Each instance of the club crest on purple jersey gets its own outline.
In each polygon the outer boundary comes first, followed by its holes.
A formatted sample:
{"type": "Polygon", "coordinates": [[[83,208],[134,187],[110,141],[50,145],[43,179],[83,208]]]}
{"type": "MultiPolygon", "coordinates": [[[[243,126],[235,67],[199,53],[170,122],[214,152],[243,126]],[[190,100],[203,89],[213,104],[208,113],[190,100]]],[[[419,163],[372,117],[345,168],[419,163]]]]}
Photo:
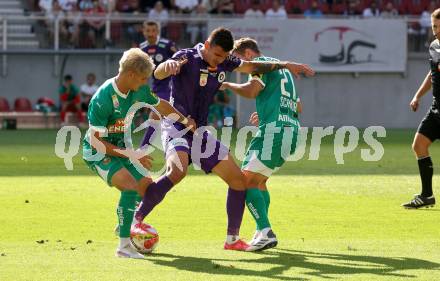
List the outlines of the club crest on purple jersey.
{"type": "Polygon", "coordinates": [[[206,86],[208,81],[208,70],[201,69],[200,72],[200,76],[199,85],[202,87],[206,86]]]}
{"type": "Polygon", "coordinates": [[[223,82],[224,82],[226,77],[226,73],[223,71],[221,71],[218,75],[218,82],[222,83],[223,82]]]}

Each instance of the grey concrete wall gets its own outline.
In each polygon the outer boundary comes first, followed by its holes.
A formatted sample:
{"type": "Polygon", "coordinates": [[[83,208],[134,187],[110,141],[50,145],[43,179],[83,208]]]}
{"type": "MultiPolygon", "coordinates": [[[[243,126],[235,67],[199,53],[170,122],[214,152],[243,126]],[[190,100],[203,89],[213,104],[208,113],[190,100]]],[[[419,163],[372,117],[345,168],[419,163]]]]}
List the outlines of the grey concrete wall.
{"type": "MultiPolygon", "coordinates": [[[[416,128],[432,100],[430,93],[424,99],[419,112],[414,113],[409,110],[409,102],[429,69],[427,57],[423,56],[410,56],[406,75],[396,74],[360,74],[358,78],[350,74],[319,74],[313,78],[303,79],[296,81],[297,90],[303,102],[304,112],[301,116],[301,122],[303,126],[328,126],[332,125],[337,127],[348,125],[363,127],[374,125],[379,125],[389,128],[416,128]]],[[[6,97],[11,105],[16,97],[25,96],[31,99],[33,104],[39,96],[48,96],[58,100],[57,91],[59,84],[59,77],[54,76],[54,70],[53,57],[47,56],[25,55],[27,56],[8,56],[8,72],[6,77],[0,77],[0,96],[6,97]]],[[[97,76],[98,82],[103,82],[106,77],[106,70],[103,56],[72,56],[68,58],[63,74],[72,74],[77,85],[83,84],[87,73],[94,72],[97,76]]],[[[241,99],[238,115],[241,126],[247,124],[247,120],[250,113],[254,108],[254,101],[241,99]]],[[[110,75],[115,75],[117,70],[118,55],[110,58],[110,75]]],[[[63,58],[60,56],[60,65],[63,58]]]]}

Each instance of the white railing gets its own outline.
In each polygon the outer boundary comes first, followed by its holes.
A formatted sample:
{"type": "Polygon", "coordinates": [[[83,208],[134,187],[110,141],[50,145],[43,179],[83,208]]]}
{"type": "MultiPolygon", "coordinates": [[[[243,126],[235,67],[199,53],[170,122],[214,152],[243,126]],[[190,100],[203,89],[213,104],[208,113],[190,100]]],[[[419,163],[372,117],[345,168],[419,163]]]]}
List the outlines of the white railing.
{"type": "MultiPolygon", "coordinates": [[[[111,23],[122,23],[126,24],[135,23],[141,23],[146,20],[148,20],[148,14],[130,14],[110,13],[100,16],[96,15],[86,15],[80,13],[81,20],[101,20],[105,21],[104,39],[108,42],[112,41],[111,34],[111,23]]],[[[28,15],[16,15],[0,14],[0,20],[2,24],[2,54],[7,53],[8,49],[8,27],[12,23],[27,23],[33,25],[35,25],[48,19],[43,13],[33,13],[28,15]]],[[[169,23],[175,23],[192,24],[196,23],[206,25],[210,22],[217,20],[224,20],[225,16],[209,15],[204,16],[182,15],[173,15],[168,20],[162,21],[163,26],[169,23]]],[[[74,20],[78,15],[66,15],[62,14],[54,17],[51,19],[53,26],[53,40],[52,48],[44,48],[47,49],[52,49],[55,53],[61,49],[60,42],[60,22],[67,20],[74,20]]],[[[410,25],[419,22],[419,17],[413,16],[400,16],[410,25]]],[[[342,16],[338,15],[329,15],[322,19],[336,18],[341,19],[349,18],[353,20],[353,17],[342,16]]],[[[237,18],[242,17],[241,15],[226,17],[227,18],[237,18]]],[[[300,18],[304,18],[301,16],[292,16],[291,19],[300,18]]],[[[104,50],[110,47],[109,46],[105,46],[104,50]]],[[[360,16],[354,18],[363,19],[360,16]]],[[[310,19],[316,21],[321,19],[310,19]]]]}
{"type": "MultiPolygon", "coordinates": [[[[54,74],[58,73],[59,56],[67,54],[96,55],[104,55],[106,65],[110,55],[121,53],[127,46],[122,39],[112,45],[107,43],[114,41],[112,37],[112,23],[126,24],[135,23],[139,24],[149,19],[147,14],[131,14],[109,13],[100,16],[96,15],[93,16],[89,15],[79,14],[81,20],[100,20],[105,21],[104,28],[104,45],[100,48],[76,49],[68,48],[61,44],[60,31],[60,24],[67,20],[73,20],[79,15],[59,15],[49,19],[44,14],[38,13],[34,13],[27,15],[16,15],[0,14],[0,21],[2,29],[2,47],[0,51],[2,59],[2,74],[4,77],[7,73],[7,64],[8,55],[30,54],[53,55],[54,67],[54,74]],[[41,24],[46,21],[50,23],[53,31],[53,38],[36,37],[32,40],[39,43],[44,42],[49,44],[47,48],[38,43],[39,47],[23,48],[20,46],[9,47],[10,39],[9,29],[18,24],[26,24],[33,27],[35,31],[39,25],[41,31],[47,31],[41,24]]],[[[242,17],[237,15],[228,17],[212,15],[197,16],[191,15],[172,15],[169,19],[161,22],[162,25],[170,25],[171,23],[192,24],[200,24],[206,26],[214,21],[219,20],[223,22],[225,19],[242,17]]],[[[419,17],[411,16],[402,16],[400,18],[405,20],[409,26],[419,22],[419,17]]],[[[330,15],[323,19],[344,19],[348,18],[353,19],[353,17],[330,15]]],[[[420,46],[420,42],[417,42],[417,50],[412,49],[410,44],[409,52],[417,51],[420,46]]],[[[415,40],[409,33],[408,42],[415,40]]],[[[181,42],[180,47],[184,47],[186,42],[181,42]]],[[[290,19],[300,18],[304,18],[301,16],[297,16],[290,19]]],[[[321,19],[309,19],[312,21],[318,21],[321,19]]],[[[355,17],[361,21],[363,17],[355,17]]],[[[180,34],[181,38],[185,37],[180,34]]]]}

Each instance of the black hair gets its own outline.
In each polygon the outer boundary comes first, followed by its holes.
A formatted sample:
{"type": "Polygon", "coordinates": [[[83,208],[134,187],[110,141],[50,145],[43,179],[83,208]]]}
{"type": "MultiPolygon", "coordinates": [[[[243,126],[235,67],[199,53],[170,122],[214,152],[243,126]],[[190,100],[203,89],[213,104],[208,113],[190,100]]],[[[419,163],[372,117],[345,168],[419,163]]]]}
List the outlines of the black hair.
{"type": "Polygon", "coordinates": [[[234,45],[234,40],[231,31],[223,27],[219,27],[211,32],[210,36],[209,36],[208,40],[212,46],[219,46],[226,52],[228,52],[232,50],[234,45]]]}

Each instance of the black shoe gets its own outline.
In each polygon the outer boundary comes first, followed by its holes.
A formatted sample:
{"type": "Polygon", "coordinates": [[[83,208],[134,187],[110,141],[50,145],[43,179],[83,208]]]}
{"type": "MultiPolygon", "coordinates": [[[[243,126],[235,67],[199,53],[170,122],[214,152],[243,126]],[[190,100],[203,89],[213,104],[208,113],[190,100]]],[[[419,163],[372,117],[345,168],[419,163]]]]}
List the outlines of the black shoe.
{"type": "Polygon", "coordinates": [[[414,199],[407,203],[401,205],[405,208],[408,209],[416,209],[424,207],[433,207],[435,204],[435,198],[434,196],[428,197],[424,197],[420,195],[415,195],[414,199]]]}

